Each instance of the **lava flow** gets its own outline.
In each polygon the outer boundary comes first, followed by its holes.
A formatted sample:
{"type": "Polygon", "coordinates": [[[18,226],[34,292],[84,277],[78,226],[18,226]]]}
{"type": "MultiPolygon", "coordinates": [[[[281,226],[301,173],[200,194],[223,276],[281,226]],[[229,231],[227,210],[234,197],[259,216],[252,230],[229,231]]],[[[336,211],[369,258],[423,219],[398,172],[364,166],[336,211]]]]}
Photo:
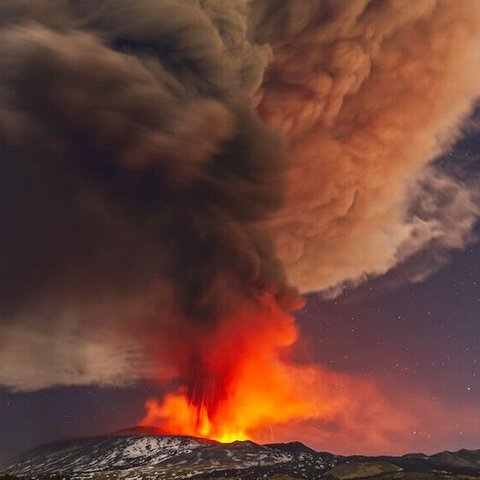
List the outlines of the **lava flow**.
{"type": "Polygon", "coordinates": [[[199,338],[187,361],[180,367],[182,382],[181,388],[175,392],[167,394],[162,401],[150,398],[146,403],[147,413],[140,424],[159,427],[166,433],[210,438],[223,442],[252,439],[256,429],[295,418],[306,418],[313,415],[315,408],[314,396],[306,394],[299,382],[299,374],[303,385],[313,373],[309,368],[295,365],[288,360],[288,353],[297,338],[297,331],[293,318],[280,309],[273,301],[264,300],[259,309],[247,309],[220,323],[214,332],[199,338]]]}

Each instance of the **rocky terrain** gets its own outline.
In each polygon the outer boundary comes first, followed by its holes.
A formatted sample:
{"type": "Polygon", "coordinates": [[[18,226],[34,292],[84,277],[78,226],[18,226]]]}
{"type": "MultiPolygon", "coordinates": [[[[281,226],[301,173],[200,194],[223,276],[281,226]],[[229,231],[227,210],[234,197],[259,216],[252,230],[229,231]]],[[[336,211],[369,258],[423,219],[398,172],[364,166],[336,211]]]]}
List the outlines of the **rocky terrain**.
{"type": "Polygon", "coordinates": [[[134,480],[200,479],[293,480],[307,479],[344,480],[359,480],[363,479],[380,480],[408,479],[415,480],[435,480],[450,479],[463,480],[480,478],[480,450],[473,451],[443,452],[435,455],[411,454],[400,457],[371,457],[357,456],[345,457],[323,452],[317,452],[300,443],[259,445],[251,441],[222,444],[208,440],[189,437],[156,435],[153,431],[137,431],[133,430],[102,437],[57,442],[39,447],[23,455],[3,468],[1,478],[49,479],[134,480]]]}

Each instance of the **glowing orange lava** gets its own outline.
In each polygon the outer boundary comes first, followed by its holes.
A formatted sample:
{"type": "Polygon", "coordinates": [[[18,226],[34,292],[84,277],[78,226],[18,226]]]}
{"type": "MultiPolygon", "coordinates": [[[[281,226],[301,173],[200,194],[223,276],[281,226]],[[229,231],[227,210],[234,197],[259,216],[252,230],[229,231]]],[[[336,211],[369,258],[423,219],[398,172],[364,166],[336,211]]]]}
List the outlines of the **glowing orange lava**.
{"type": "Polygon", "coordinates": [[[264,299],[259,309],[245,308],[239,313],[220,323],[213,334],[198,339],[194,352],[183,368],[184,385],[177,391],[166,395],[163,400],[149,399],[146,403],[147,413],[140,424],[160,427],[165,433],[205,437],[224,442],[252,439],[255,430],[266,425],[285,422],[294,418],[306,418],[312,416],[316,408],[313,395],[308,395],[300,385],[311,373],[308,367],[300,367],[290,363],[287,356],[289,349],[298,337],[293,318],[285,313],[272,300],[264,299]]]}
{"type": "MultiPolygon", "coordinates": [[[[288,357],[297,339],[297,330],[294,319],[277,306],[272,299],[264,298],[260,304],[238,307],[235,314],[222,319],[212,330],[199,327],[192,336],[192,324],[187,324],[188,331],[178,331],[179,342],[169,342],[172,349],[167,352],[170,356],[175,352],[177,373],[181,386],[160,399],[149,399],[146,403],[147,412],[139,425],[157,427],[162,434],[185,435],[210,438],[223,442],[251,439],[260,443],[299,440],[320,449],[336,451],[346,454],[358,453],[379,454],[404,452],[416,448],[411,431],[438,431],[438,425],[444,424],[451,414],[449,410],[430,400],[427,394],[405,394],[406,387],[395,389],[395,396],[384,395],[373,379],[335,371],[318,364],[300,365],[291,361],[288,357]]],[[[479,425],[480,414],[475,410],[464,414],[460,420],[455,416],[455,422],[461,421],[467,430],[469,425],[479,425]]]]}

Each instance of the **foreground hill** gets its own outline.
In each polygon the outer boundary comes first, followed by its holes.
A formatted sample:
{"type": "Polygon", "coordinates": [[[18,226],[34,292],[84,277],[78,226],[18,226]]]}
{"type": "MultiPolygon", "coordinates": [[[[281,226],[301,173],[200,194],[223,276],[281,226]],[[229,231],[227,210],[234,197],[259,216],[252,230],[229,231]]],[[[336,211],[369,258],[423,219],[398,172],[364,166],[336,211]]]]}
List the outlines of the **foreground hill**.
{"type": "Polygon", "coordinates": [[[3,469],[2,474],[31,479],[70,479],[113,480],[118,479],[133,480],[206,479],[286,480],[309,479],[342,480],[392,480],[396,479],[429,480],[453,479],[457,480],[480,479],[480,451],[445,452],[430,456],[415,454],[398,457],[366,457],[360,456],[344,457],[322,452],[317,452],[300,443],[260,445],[250,441],[222,444],[208,440],[189,437],[156,435],[149,431],[136,431],[132,430],[109,436],[57,442],[39,447],[23,455],[3,469]]]}

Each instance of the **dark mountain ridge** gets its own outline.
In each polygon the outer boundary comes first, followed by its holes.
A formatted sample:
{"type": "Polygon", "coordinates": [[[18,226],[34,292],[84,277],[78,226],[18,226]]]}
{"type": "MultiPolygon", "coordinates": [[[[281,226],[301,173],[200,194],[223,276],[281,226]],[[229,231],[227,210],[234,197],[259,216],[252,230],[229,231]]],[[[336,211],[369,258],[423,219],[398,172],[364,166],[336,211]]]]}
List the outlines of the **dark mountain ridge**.
{"type": "Polygon", "coordinates": [[[429,480],[453,479],[460,480],[480,479],[480,450],[461,450],[457,452],[443,452],[429,456],[422,454],[408,454],[400,457],[386,456],[371,457],[363,456],[340,456],[325,452],[318,452],[298,442],[261,445],[248,441],[223,444],[211,440],[191,437],[159,435],[157,430],[147,427],[136,427],[108,435],[82,439],[58,441],[38,447],[24,454],[0,470],[3,474],[28,479],[76,479],[105,480],[124,479],[129,480],[206,479],[217,479],[221,478],[255,480],[259,479],[284,480],[314,479],[337,480],[392,480],[396,479],[429,480]]]}

